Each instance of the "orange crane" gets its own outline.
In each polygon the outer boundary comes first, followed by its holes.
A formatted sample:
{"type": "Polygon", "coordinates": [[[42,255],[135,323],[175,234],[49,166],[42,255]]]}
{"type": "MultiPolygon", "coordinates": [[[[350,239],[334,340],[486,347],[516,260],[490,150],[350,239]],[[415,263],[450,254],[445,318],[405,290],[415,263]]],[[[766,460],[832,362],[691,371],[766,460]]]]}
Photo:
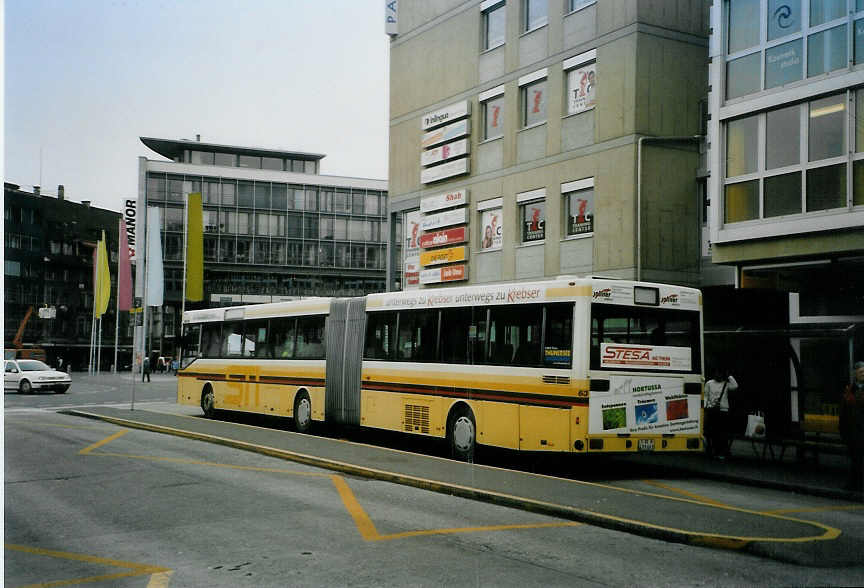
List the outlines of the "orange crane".
{"type": "Polygon", "coordinates": [[[22,342],[23,335],[27,324],[33,312],[34,308],[33,306],[29,306],[22,320],[15,337],[13,340],[13,344],[16,349],[20,349],[23,347],[22,342]]]}

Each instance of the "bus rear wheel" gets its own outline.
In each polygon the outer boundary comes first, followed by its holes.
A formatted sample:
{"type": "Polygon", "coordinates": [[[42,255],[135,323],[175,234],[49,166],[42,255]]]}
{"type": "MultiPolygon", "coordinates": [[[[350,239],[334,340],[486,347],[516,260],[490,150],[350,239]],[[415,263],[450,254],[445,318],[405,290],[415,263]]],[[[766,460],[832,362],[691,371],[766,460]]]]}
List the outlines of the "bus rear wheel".
{"type": "Polygon", "coordinates": [[[476,446],[476,426],[474,416],[471,410],[465,406],[460,406],[453,411],[448,422],[447,435],[448,440],[452,457],[461,461],[473,462],[475,456],[476,446]]]}
{"type": "Polygon", "coordinates": [[[202,393],[201,400],[201,407],[205,417],[208,418],[214,418],[216,412],[215,407],[215,398],[213,390],[211,386],[207,385],[202,393]]]}
{"type": "Polygon", "coordinates": [[[294,423],[296,432],[307,433],[311,430],[311,402],[307,393],[304,391],[298,394],[295,400],[294,407],[294,423]]]}

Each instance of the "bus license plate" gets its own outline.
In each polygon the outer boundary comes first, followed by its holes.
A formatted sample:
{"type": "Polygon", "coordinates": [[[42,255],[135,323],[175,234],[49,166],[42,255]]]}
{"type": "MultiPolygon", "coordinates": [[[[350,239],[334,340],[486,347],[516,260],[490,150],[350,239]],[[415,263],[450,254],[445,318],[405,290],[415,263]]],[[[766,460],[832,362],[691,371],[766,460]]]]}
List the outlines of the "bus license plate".
{"type": "Polygon", "coordinates": [[[638,442],[638,451],[654,451],[654,439],[639,439],[638,442]]]}

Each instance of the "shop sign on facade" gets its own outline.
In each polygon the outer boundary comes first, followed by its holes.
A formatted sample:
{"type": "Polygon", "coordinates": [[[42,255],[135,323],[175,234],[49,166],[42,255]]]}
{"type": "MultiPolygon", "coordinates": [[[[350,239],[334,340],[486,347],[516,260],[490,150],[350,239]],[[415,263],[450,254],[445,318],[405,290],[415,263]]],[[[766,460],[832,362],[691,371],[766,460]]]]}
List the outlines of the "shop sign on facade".
{"type": "Polygon", "coordinates": [[[466,259],[467,249],[465,246],[457,246],[448,248],[425,251],[420,254],[420,262],[423,267],[463,261],[466,259]]]}
{"type": "Polygon", "coordinates": [[[422,285],[463,280],[467,279],[467,266],[464,264],[448,266],[440,268],[427,269],[420,272],[420,281],[422,285]]]}
{"type": "Polygon", "coordinates": [[[425,249],[466,242],[468,239],[468,231],[466,226],[428,233],[426,233],[420,237],[420,247],[425,249]]]}

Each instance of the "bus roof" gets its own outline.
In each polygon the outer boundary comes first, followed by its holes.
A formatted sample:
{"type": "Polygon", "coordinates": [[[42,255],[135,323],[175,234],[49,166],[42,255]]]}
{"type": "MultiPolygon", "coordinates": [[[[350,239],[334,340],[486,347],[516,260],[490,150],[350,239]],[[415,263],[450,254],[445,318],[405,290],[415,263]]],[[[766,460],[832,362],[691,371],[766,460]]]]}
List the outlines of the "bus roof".
{"type": "MultiPolygon", "coordinates": [[[[701,293],[698,289],[681,286],[604,278],[561,276],[553,279],[528,282],[494,283],[456,287],[432,288],[366,295],[366,308],[372,311],[424,308],[463,307],[477,305],[500,305],[545,302],[564,302],[587,298],[597,303],[699,310],[702,304],[701,293]]],[[[316,314],[329,314],[332,298],[321,297],[282,302],[187,311],[182,318],[185,324],[316,314]]]]}

